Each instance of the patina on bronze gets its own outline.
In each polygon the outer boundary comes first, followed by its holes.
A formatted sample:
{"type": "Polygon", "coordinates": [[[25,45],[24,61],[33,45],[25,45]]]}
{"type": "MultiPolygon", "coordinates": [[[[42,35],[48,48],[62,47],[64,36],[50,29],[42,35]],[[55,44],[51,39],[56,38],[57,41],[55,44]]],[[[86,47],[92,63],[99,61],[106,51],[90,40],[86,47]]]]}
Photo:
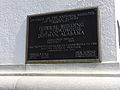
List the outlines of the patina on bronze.
{"type": "Polygon", "coordinates": [[[99,41],[98,32],[98,7],[90,7],[92,8],[78,9],[70,10],[55,12],[43,14],[33,15],[29,15],[27,18],[27,32],[26,59],[26,63],[65,63],[88,62],[98,62],[100,61],[99,50],[99,44],[98,39],[99,41]]]}

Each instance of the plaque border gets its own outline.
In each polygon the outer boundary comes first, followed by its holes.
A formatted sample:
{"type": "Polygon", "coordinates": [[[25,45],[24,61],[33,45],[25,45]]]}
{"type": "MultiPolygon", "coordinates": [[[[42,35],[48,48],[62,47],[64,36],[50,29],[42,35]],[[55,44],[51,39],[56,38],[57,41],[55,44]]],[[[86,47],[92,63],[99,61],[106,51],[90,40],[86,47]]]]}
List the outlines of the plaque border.
{"type": "Polygon", "coordinates": [[[100,15],[99,6],[95,6],[91,7],[79,8],[64,10],[52,12],[43,13],[39,14],[27,15],[27,22],[26,27],[27,25],[26,30],[26,42],[25,57],[25,64],[41,64],[39,63],[45,64],[60,63],[96,63],[101,62],[101,56],[100,49],[101,51],[100,47],[101,48],[100,44],[99,40],[100,42],[100,21],[99,23],[100,15]],[[80,10],[92,9],[95,8],[97,9],[97,31],[98,45],[98,59],[76,59],[78,60],[74,59],[66,59],[68,60],[62,59],[48,60],[41,60],[43,59],[39,60],[40,59],[36,60],[32,60],[34,61],[27,60],[28,52],[28,41],[29,33],[28,35],[29,31],[29,17],[34,16],[39,16],[43,15],[52,14],[61,13],[59,12],[63,13],[61,12],[67,12],[71,11],[80,10]]]}

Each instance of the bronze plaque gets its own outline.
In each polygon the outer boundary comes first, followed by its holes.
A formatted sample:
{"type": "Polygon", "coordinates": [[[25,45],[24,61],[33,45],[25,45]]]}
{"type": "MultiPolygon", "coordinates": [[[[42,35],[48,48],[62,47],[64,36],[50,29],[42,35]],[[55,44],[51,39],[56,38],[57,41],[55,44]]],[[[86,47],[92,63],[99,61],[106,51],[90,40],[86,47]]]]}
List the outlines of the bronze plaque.
{"type": "Polygon", "coordinates": [[[27,18],[27,37],[26,56],[26,63],[61,63],[68,62],[66,63],[73,62],[71,63],[78,62],[96,62],[100,61],[99,59],[99,55],[98,28],[98,8],[96,7],[92,8],[80,9],[78,9],[63,11],[49,13],[43,14],[33,15],[29,15],[27,18]]]}

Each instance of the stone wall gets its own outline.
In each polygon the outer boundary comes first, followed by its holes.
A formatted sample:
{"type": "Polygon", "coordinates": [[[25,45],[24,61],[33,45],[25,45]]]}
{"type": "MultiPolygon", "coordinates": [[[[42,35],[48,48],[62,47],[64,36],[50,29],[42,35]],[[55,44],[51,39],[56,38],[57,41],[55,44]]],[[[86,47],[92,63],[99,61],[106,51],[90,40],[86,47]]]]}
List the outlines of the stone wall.
{"type": "Polygon", "coordinates": [[[116,27],[115,29],[116,24],[116,20],[120,17],[118,12],[119,0],[116,0],[116,15],[117,17],[115,19],[115,7],[114,0],[0,0],[0,90],[120,90],[120,85],[119,87],[120,79],[120,65],[115,61],[118,61],[117,56],[119,57],[118,36],[118,32],[116,27]],[[59,64],[25,64],[25,53],[26,31],[26,19],[27,15],[44,13],[49,12],[71,9],[76,8],[92,7],[94,6],[98,6],[99,8],[99,26],[100,38],[99,43],[100,41],[101,58],[102,62],[100,63],[79,63],[59,64]]]}
{"type": "Polygon", "coordinates": [[[90,7],[97,6],[99,7],[99,31],[100,35],[99,39],[100,47],[100,57],[103,62],[110,61],[115,61],[117,60],[116,39],[115,20],[115,15],[114,0],[18,0],[20,1],[12,0],[0,0],[0,43],[0,64],[25,64],[25,56],[26,28],[26,19],[27,15],[44,13],[49,12],[57,11],[61,10],[65,10],[69,9],[78,8],[90,7]]]}

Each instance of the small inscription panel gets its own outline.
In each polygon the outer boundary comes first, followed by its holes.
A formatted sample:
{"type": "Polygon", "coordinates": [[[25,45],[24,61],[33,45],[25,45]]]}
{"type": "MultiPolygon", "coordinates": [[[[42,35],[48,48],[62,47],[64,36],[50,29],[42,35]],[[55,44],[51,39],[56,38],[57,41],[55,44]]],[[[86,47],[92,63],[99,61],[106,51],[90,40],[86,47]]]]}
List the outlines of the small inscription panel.
{"type": "Polygon", "coordinates": [[[64,11],[50,13],[44,14],[35,15],[31,15],[27,17],[27,34],[26,61],[27,63],[42,62],[62,62],[60,61],[67,62],[88,62],[99,61],[98,34],[98,8],[89,8],[87,9],[80,9],[64,11]]]}

